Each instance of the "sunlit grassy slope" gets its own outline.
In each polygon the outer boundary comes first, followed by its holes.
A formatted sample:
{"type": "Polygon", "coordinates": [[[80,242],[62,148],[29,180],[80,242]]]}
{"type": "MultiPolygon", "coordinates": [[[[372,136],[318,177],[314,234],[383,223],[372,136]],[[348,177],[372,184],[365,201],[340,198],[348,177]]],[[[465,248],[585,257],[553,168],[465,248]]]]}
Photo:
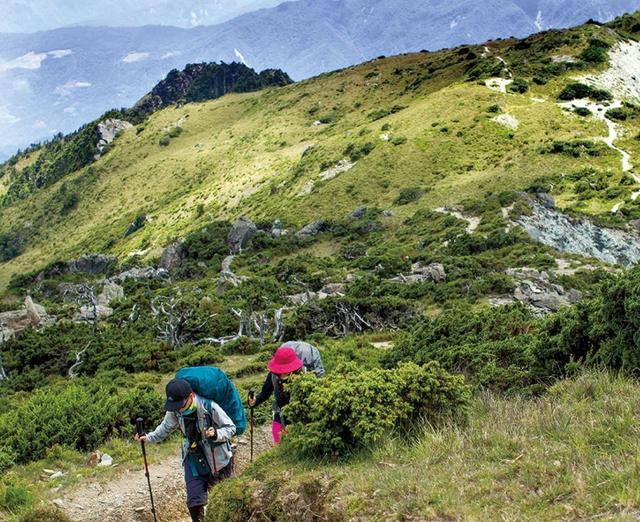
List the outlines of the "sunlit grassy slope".
{"type": "MultiPolygon", "coordinates": [[[[484,46],[384,58],[281,88],[241,95],[231,94],[217,100],[161,110],[144,124],[124,132],[100,161],[5,209],[0,210],[0,231],[26,230],[30,239],[24,254],[0,266],[0,288],[5,286],[13,274],[36,269],[54,260],[100,250],[124,258],[131,252],[142,251],[145,259],[156,257],[163,245],[214,218],[232,219],[244,214],[256,219],[279,219],[296,227],[314,219],[340,217],[361,205],[390,208],[402,188],[419,187],[429,191],[420,201],[395,209],[396,220],[412,215],[418,208],[432,208],[506,190],[524,189],[540,177],[573,172],[587,165],[612,174],[608,182],[618,184],[622,177],[619,155],[608,148],[599,157],[577,158],[540,152],[554,140],[588,139],[608,135],[605,122],[564,113],[554,102],[571,75],[556,77],[544,85],[535,85],[525,94],[500,93],[466,77],[470,52],[477,56],[487,52],[484,46]],[[346,157],[349,145],[357,152],[363,147],[374,150],[358,159],[352,169],[324,182],[319,174],[346,157]],[[520,122],[517,131],[496,123],[487,108],[497,105],[520,122]],[[151,221],[140,231],[124,239],[124,231],[138,214],[147,214],[151,221]],[[77,193],[78,207],[62,212],[62,193],[77,193]],[[165,147],[158,140],[176,125],[184,130],[165,147]]],[[[559,47],[550,46],[546,53],[575,55],[588,44],[590,36],[603,34],[612,41],[611,30],[592,24],[566,32],[559,47]]],[[[529,50],[518,51],[515,40],[488,42],[488,57],[503,56],[516,75],[526,75],[529,50]]],[[[581,211],[608,214],[609,202],[581,202],[581,211]]],[[[575,203],[571,193],[559,198],[561,206],[575,203]]],[[[543,34],[532,38],[535,43],[551,37],[543,34]]],[[[634,121],[621,123],[633,129],[634,121]]]]}

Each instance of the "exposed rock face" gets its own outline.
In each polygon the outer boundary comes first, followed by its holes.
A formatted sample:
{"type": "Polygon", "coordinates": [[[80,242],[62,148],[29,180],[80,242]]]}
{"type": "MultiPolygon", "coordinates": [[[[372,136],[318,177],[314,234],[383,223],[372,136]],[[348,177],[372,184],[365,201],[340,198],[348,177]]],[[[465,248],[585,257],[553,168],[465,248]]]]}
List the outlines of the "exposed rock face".
{"type": "Polygon", "coordinates": [[[354,210],[350,215],[351,218],[358,219],[364,217],[367,211],[367,207],[359,207],[354,210]]]}
{"type": "Polygon", "coordinates": [[[588,257],[594,257],[604,262],[612,264],[621,264],[626,266],[636,263],[640,258],[640,236],[634,233],[614,229],[600,228],[587,219],[573,219],[530,199],[529,203],[532,210],[531,215],[521,215],[516,222],[523,227],[532,238],[559,251],[577,254],[588,257]]]}
{"type": "Polygon", "coordinates": [[[123,287],[114,282],[110,281],[106,281],[102,291],[97,298],[99,305],[108,306],[111,302],[115,300],[124,298],[124,291],[123,287]]]}
{"type": "Polygon", "coordinates": [[[217,295],[223,295],[227,286],[237,287],[243,282],[247,280],[247,277],[243,276],[237,276],[232,272],[231,267],[232,262],[235,256],[231,255],[226,257],[222,262],[222,269],[220,274],[216,291],[217,295]]]}
{"type": "Polygon", "coordinates": [[[446,273],[443,265],[439,263],[432,263],[424,267],[420,262],[412,264],[411,273],[407,275],[401,274],[396,277],[390,279],[390,281],[398,282],[406,284],[415,284],[415,283],[431,281],[438,283],[446,280],[446,273]]]}
{"type": "Polygon", "coordinates": [[[336,296],[343,297],[346,293],[345,283],[327,283],[322,289],[317,292],[304,292],[287,296],[289,303],[293,305],[303,305],[315,300],[321,300],[336,296]]]}
{"type": "Polygon", "coordinates": [[[298,239],[307,239],[315,236],[326,229],[328,224],[325,220],[319,220],[308,224],[295,234],[298,239]]]}
{"type": "Polygon", "coordinates": [[[275,221],[274,222],[271,230],[271,234],[273,238],[277,238],[281,236],[283,233],[282,223],[279,219],[275,221]]]}
{"type": "Polygon", "coordinates": [[[526,305],[537,315],[543,315],[551,312],[555,312],[561,308],[573,305],[583,297],[580,291],[573,289],[566,290],[563,286],[551,283],[547,272],[529,268],[520,268],[516,269],[509,269],[505,272],[516,280],[516,286],[512,296],[494,296],[489,299],[492,306],[500,306],[520,302],[526,305]]]}
{"type": "Polygon", "coordinates": [[[169,277],[169,273],[167,270],[160,268],[157,269],[152,267],[136,267],[111,277],[108,282],[121,284],[128,279],[138,280],[151,279],[156,279],[167,280],[169,277]]]}
{"type": "Polygon", "coordinates": [[[101,305],[97,305],[95,308],[95,315],[94,312],[94,307],[90,305],[86,305],[81,307],[79,311],[74,315],[74,322],[89,322],[93,323],[96,319],[100,319],[105,318],[113,314],[113,309],[107,306],[101,305]]]}
{"type": "Polygon", "coordinates": [[[124,233],[124,237],[127,237],[132,234],[144,227],[149,220],[146,215],[140,215],[132,222],[124,233]]]}
{"type": "Polygon", "coordinates": [[[241,216],[234,224],[227,237],[227,243],[230,247],[233,254],[239,254],[246,248],[249,242],[257,232],[257,228],[253,222],[247,218],[241,216]]]}
{"type": "Polygon", "coordinates": [[[159,267],[166,270],[173,270],[178,268],[182,263],[185,257],[184,243],[181,240],[176,242],[172,243],[165,248],[160,258],[159,267]]]}
{"type": "Polygon", "coordinates": [[[26,296],[23,309],[0,313],[0,344],[26,329],[30,327],[36,328],[49,326],[56,323],[56,318],[47,314],[45,308],[38,304],[34,303],[30,296],[26,296]]]}
{"type": "Polygon", "coordinates": [[[335,166],[320,173],[319,177],[323,181],[329,180],[334,178],[340,174],[348,171],[354,167],[355,163],[351,162],[348,158],[344,158],[338,162],[335,166]]]}
{"type": "Polygon", "coordinates": [[[97,151],[95,157],[96,160],[100,158],[110,143],[123,131],[132,127],[132,124],[126,121],[117,119],[108,119],[96,125],[95,132],[98,138],[97,151]]]}
{"type": "Polygon", "coordinates": [[[96,275],[105,274],[117,263],[117,259],[114,257],[101,254],[88,254],[67,263],[67,270],[71,273],[80,273],[90,275],[96,275]]]}

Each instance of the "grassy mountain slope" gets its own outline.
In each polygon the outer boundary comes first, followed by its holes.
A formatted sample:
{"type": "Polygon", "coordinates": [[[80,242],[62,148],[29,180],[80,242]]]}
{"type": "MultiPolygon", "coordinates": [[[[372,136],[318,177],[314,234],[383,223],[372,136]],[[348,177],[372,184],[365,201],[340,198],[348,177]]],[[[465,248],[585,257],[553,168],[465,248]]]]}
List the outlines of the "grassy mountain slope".
{"type": "MultiPolygon", "coordinates": [[[[590,139],[608,134],[604,121],[567,116],[554,103],[570,76],[600,69],[603,65],[566,73],[560,64],[553,68],[552,55],[578,55],[594,36],[614,43],[620,37],[608,28],[590,25],[572,30],[539,34],[521,43],[509,40],[491,42],[483,59],[483,46],[386,58],[285,87],[166,109],[152,116],[148,122],[123,134],[104,158],[35,196],[0,211],[0,232],[25,230],[27,247],[22,255],[1,266],[0,285],[6,285],[10,275],[88,251],[106,251],[124,258],[132,251],[144,250],[152,258],[171,238],[185,235],[212,217],[232,218],[245,214],[255,218],[279,218],[297,227],[312,219],[341,215],[360,205],[390,207],[402,188],[421,187],[430,192],[417,203],[398,209],[398,220],[415,212],[417,208],[432,208],[501,190],[523,190],[535,179],[554,173],[568,173],[587,166],[614,174],[607,182],[614,187],[623,179],[618,154],[605,148],[598,157],[571,157],[560,154],[540,154],[555,140],[590,139]],[[503,58],[516,77],[548,76],[546,85],[535,85],[525,94],[502,94],[468,79],[501,69],[498,57],[503,58]],[[330,181],[319,181],[319,174],[347,156],[370,148],[368,156],[362,152],[353,169],[330,181]],[[495,105],[521,122],[516,132],[494,122],[488,109],[495,105]],[[141,212],[153,218],[143,230],[127,239],[121,237],[129,224],[141,212]],[[70,190],[78,195],[77,209],[61,213],[61,191],[70,190]],[[165,147],[159,145],[160,138],[177,125],[184,131],[165,147]]],[[[606,201],[581,203],[583,212],[607,214],[606,201]]],[[[640,148],[636,139],[624,143],[633,153],[640,148]]],[[[635,120],[620,123],[634,136],[635,120]]],[[[571,206],[570,195],[559,194],[562,206],[571,206]]]]}

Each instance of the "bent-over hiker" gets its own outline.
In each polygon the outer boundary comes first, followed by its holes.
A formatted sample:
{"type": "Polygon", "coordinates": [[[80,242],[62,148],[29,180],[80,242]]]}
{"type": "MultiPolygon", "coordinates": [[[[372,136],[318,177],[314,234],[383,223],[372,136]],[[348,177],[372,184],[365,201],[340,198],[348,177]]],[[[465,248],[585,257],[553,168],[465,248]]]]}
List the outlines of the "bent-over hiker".
{"type": "Polygon", "coordinates": [[[135,439],[153,443],[162,441],[178,428],[183,433],[182,455],[187,494],[187,506],[193,522],[203,522],[205,510],[208,499],[208,490],[216,483],[229,477],[233,472],[233,456],[230,440],[237,430],[234,423],[218,404],[209,399],[203,398],[194,393],[189,383],[183,379],[174,379],[166,385],[167,399],[165,405],[166,414],[162,422],[154,431],[142,436],[135,435],[135,439]]]}
{"type": "Polygon", "coordinates": [[[315,373],[317,377],[323,377],[325,373],[319,350],[315,347],[308,343],[303,341],[287,341],[282,346],[290,347],[294,349],[298,358],[302,360],[306,371],[315,373]]]}
{"type": "Polygon", "coordinates": [[[297,355],[294,349],[288,346],[282,346],[276,350],[274,355],[267,365],[269,372],[263,385],[261,392],[253,399],[249,399],[248,403],[251,408],[260,405],[274,395],[273,408],[272,433],[273,439],[276,445],[280,443],[281,433],[286,432],[286,421],[280,409],[289,402],[289,395],[286,389],[286,385],[292,373],[296,373],[304,370],[304,363],[297,355]]]}

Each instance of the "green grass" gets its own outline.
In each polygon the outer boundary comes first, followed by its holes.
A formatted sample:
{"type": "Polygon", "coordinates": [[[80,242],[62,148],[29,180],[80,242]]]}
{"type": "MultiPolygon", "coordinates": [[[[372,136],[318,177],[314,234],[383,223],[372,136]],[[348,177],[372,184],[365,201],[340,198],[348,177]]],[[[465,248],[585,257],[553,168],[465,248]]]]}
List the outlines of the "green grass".
{"type": "Polygon", "coordinates": [[[295,520],[300,510],[309,510],[333,520],[584,520],[589,518],[625,520],[635,519],[640,509],[640,476],[638,465],[638,414],[640,385],[629,379],[594,371],[554,385],[541,399],[530,400],[483,395],[476,398],[468,424],[436,430],[425,428],[416,441],[408,442],[391,434],[388,442],[372,453],[348,462],[334,464],[302,461],[287,453],[285,447],[262,457],[246,474],[215,489],[210,520],[235,519],[227,510],[232,506],[244,515],[261,513],[274,514],[280,520],[295,520]],[[249,505],[244,504],[238,491],[245,487],[258,492],[249,505]]]}
{"type": "MultiPolygon", "coordinates": [[[[119,137],[108,154],[95,163],[28,198],[0,211],[0,232],[28,225],[30,240],[25,253],[0,268],[0,288],[6,287],[11,275],[91,251],[107,251],[124,260],[131,251],[144,251],[143,259],[155,260],[164,245],[214,218],[232,219],[245,214],[257,219],[282,219],[299,227],[314,219],[346,215],[359,205],[391,207],[403,188],[421,187],[429,191],[419,201],[393,209],[400,219],[412,215],[416,209],[458,204],[467,198],[502,190],[522,190],[538,177],[575,170],[587,164],[620,171],[618,155],[612,152],[597,158],[571,158],[538,153],[554,140],[588,139],[606,134],[604,123],[564,114],[552,103],[570,75],[553,78],[544,86],[533,85],[526,94],[500,94],[463,79],[468,62],[464,54],[449,50],[435,53],[417,53],[377,60],[281,88],[246,94],[231,94],[217,100],[161,110],[149,119],[139,134],[134,127],[119,137]],[[318,179],[322,166],[331,165],[342,159],[349,144],[359,147],[366,143],[376,144],[370,154],[360,158],[352,169],[327,182],[318,179]],[[492,121],[487,108],[496,104],[521,122],[518,131],[511,131],[492,121]],[[123,239],[127,225],[141,212],[153,218],[143,229],[123,239]],[[76,208],[63,213],[62,181],[80,197],[76,208]],[[158,140],[178,124],[183,130],[164,148],[158,140]],[[316,119],[331,113],[328,125],[311,126],[316,119]],[[315,185],[310,195],[297,196],[309,182],[315,185]],[[371,122],[372,110],[387,115],[371,122]],[[535,104],[530,98],[541,97],[550,101],[535,104]],[[303,153],[312,146],[315,151],[304,160],[303,153]],[[383,126],[391,141],[381,140],[383,126]]],[[[525,56],[542,60],[544,51],[517,50],[517,40],[493,41],[494,54],[502,53],[523,78],[527,76],[525,56]]],[[[587,45],[592,26],[572,30],[556,44],[567,54],[577,53],[587,45]]],[[[598,214],[610,211],[603,205],[582,202],[581,211],[598,214]]],[[[631,136],[637,135],[637,122],[627,121],[631,136]]],[[[571,204],[572,198],[557,194],[559,201],[571,204]]],[[[536,35],[534,43],[553,36],[536,35]]],[[[472,52],[481,53],[481,46],[471,46],[472,52]]],[[[636,151],[640,146],[632,142],[629,149],[636,151]]],[[[36,153],[20,162],[33,161],[36,153]]]]}

